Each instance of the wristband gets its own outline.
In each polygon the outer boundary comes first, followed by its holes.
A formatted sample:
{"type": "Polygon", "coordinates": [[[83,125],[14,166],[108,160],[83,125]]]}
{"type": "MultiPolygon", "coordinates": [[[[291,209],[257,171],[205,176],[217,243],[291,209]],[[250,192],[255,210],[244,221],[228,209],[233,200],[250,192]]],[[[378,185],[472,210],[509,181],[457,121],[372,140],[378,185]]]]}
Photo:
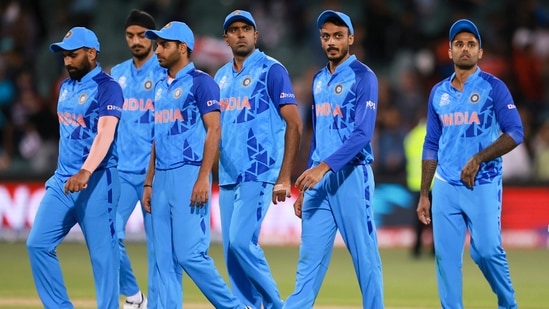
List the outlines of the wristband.
{"type": "Polygon", "coordinates": [[[143,187],[148,187],[152,188],[152,185],[146,184],[144,184],[143,187]]]}
{"type": "Polygon", "coordinates": [[[287,196],[290,196],[291,192],[290,186],[288,185],[280,184],[276,184],[273,189],[273,191],[280,191],[284,190],[287,196]]]}

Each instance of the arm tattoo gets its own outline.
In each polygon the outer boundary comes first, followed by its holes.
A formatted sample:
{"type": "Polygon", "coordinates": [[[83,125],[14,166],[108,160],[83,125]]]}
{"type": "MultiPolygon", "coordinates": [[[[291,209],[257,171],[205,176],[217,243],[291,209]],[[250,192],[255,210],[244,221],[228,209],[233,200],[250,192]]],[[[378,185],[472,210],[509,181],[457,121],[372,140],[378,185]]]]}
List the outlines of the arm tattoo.
{"type": "Polygon", "coordinates": [[[421,183],[420,194],[428,197],[431,186],[431,185],[436,169],[438,162],[437,160],[423,160],[422,163],[422,172],[421,183]]]}
{"type": "Polygon", "coordinates": [[[503,155],[507,153],[516,147],[517,143],[512,139],[510,135],[503,133],[497,140],[490,145],[479,152],[475,156],[482,162],[486,162],[494,159],[503,155]]]}

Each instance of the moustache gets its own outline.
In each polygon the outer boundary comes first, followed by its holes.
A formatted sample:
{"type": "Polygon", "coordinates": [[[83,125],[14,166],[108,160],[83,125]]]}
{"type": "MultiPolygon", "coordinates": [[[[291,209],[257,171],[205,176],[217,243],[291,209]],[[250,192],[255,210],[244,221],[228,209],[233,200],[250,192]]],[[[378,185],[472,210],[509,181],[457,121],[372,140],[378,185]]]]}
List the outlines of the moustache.
{"type": "Polygon", "coordinates": [[[338,51],[340,50],[334,47],[330,47],[326,50],[329,52],[330,51],[338,51]]]}

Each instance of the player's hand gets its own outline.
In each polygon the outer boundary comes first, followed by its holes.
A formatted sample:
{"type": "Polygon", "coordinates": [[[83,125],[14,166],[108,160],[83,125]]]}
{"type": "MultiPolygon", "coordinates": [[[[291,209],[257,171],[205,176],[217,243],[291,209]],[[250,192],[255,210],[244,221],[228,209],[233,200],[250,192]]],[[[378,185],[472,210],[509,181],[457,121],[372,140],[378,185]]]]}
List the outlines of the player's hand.
{"type": "Polygon", "coordinates": [[[294,206],[294,212],[297,217],[302,218],[302,207],[304,195],[302,191],[294,203],[293,208],[294,206]]]}
{"type": "Polygon", "coordinates": [[[210,185],[209,181],[207,177],[202,177],[202,179],[199,177],[195,183],[193,188],[190,202],[192,207],[202,207],[207,204],[209,196],[210,189],[210,185]]]}
{"type": "Polygon", "coordinates": [[[272,195],[272,201],[275,205],[279,202],[284,202],[287,198],[291,197],[291,188],[290,184],[286,184],[278,183],[274,185],[272,195]]]}
{"type": "Polygon", "coordinates": [[[330,169],[330,168],[326,163],[322,162],[320,164],[305,171],[300,175],[296,181],[295,186],[302,192],[306,190],[314,188],[316,185],[330,169]]]}
{"type": "Polygon", "coordinates": [[[65,184],[64,189],[64,193],[67,195],[69,192],[72,193],[81,191],[87,187],[88,182],[91,175],[91,172],[85,169],[81,169],[78,173],[70,177],[65,184]]]}
{"type": "Polygon", "coordinates": [[[479,170],[481,161],[476,158],[478,157],[474,156],[466,163],[461,172],[461,179],[464,184],[468,187],[472,189],[474,186],[476,176],[479,170]]]}
{"type": "Polygon", "coordinates": [[[429,198],[424,196],[420,196],[417,209],[416,209],[418,217],[419,220],[426,225],[430,224],[431,222],[431,210],[430,212],[431,207],[429,198]]]}
{"type": "Polygon", "coordinates": [[[146,212],[151,213],[152,209],[151,204],[152,191],[152,187],[148,186],[146,186],[143,188],[142,205],[146,212]]]}

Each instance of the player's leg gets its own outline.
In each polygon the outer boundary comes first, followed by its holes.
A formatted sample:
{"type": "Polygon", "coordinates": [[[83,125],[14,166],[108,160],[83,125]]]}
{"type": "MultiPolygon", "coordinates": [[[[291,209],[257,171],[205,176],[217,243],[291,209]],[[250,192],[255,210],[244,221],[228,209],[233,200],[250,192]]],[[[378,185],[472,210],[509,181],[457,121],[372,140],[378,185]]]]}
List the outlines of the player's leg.
{"type": "Polygon", "coordinates": [[[96,291],[97,304],[98,308],[113,309],[119,309],[119,288],[120,284],[119,277],[120,258],[118,244],[118,239],[116,235],[116,209],[120,196],[120,183],[117,168],[112,168],[103,170],[95,171],[90,177],[87,188],[79,193],[75,208],[77,219],[84,235],[90,256],[96,291]]]}
{"type": "Polygon", "coordinates": [[[464,216],[461,209],[461,190],[458,186],[454,186],[435,178],[432,193],[432,214],[433,234],[436,250],[435,254],[438,291],[442,307],[450,309],[459,308],[463,308],[462,295],[462,261],[466,231],[466,226],[464,216]]]}
{"type": "Polygon", "coordinates": [[[495,184],[486,184],[478,185],[472,190],[468,190],[464,192],[464,197],[468,199],[464,205],[468,219],[468,225],[471,236],[471,256],[482,272],[493,290],[496,294],[498,299],[498,308],[503,309],[510,309],[517,308],[517,303],[515,297],[515,293],[511,281],[509,267],[505,252],[502,247],[501,226],[501,207],[502,187],[500,182],[495,184]]]}
{"type": "Polygon", "coordinates": [[[236,269],[244,272],[243,277],[233,288],[243,292],[248,285],[252,284],[255,290],[259,292],[262,298],[264,307],[277,309],[282,307],[283,302],[280,296],[277,285],[272,275],[263,251],[258,242],[260,233],[261,225],[270,206],[273,186],[272,184],[259,182],[243,182],[238,185],[235,194],[234,208],[231,221],[231,226],[229,232],[229,251],[235,255],[238,261],[239,268],[236,269]]]}
{"type": "Polygon", "coordinates": [[[328,188],[334,188],[328,196],[336,223],[344,241],[351,255],[362,295],[364,308],[373,309],[383,309],[383,290],[382,265],[378,247],[376,229],[373,214],[373,208],[374,180],[370,165],[361,166],[346,166],[340,172],[327,174],[328,188]]]}
{"type": "Polygon", "coordinates": [[[305,191],[302,209],[302,224],[301,243],[299,251],[299,256],[296,274],[296,284],[293,292],[287,299],[283,307],[286,309],[297,309],[312,308],[317,296],[329,265],[333,249],[334,241],[337,229],[328,201],[326,199],[325,178],[312,189],[305,191]]]}
{"type": "Polygon", "coordinates": [[[191,207],[190,202],[194,181],[198,177],[199,166],[186,165],[180,168],[170,171],[175,183],[187,183],[187,186],[181,186],[173,196],[174,207],[172,209],[173,225],[173,243],[176,259],[180,265],[210,302],[218,309],[243,308],[239,300],[231,291],[219,273],[212,259],[207,255],[210,243],[210,202],[201,207],[191,207]]]}
{"type": "MultiPolygon", "coordinates": [[[[247,304],[251,305],[255,308],[261,308],[262,302],[261,296],[247,276],[243,267],[240,263],[234,251],[230,250],[230,233],[232,225],[235,203],[238,197],[240,185],[229,185],[227,186],[221,186],[219,190],[219,201],[221,224],[223,249],[229,281],[233,292],[239,299],[247,304]]],[[[253,229],[252,233],[256,232],[253,229]]]]}
{"type": "Polygon", "coordinates": [[[132,268],[130,259],[126,251],[125,244],[124,245],[126,225],[130,216],[135,208],[136,204],[140,197],[134,183],[137,175],[130,173],[119,172],[120,180],[120,188],[121,194],[117,209],[116,229],[120,253],[120,293],[126,297],[140,294],[140,290],[132,268]]]}
{"type": "MultiPolygon", "coordinates": [[[[151,213],[145,211],[144,207],[141,207],[143,215],[144,227],[146,238],[148,278],[147,289],[147,294],[148,301],[147,308],[154,309],[161,308],[160,305],[159,291],[162,289],[161,285],[160,276],[158,270],[156,266],[156,261],[153,238],[152,218],[151,213]]],[[[142,188],[141,192],[140,196],[142,196],[142,188]]]]}
{"type": "Polygon", "coordinates": [[[38,294],[43,304],[46,309],[63,308],[74,308],[73,304],[70,302],[64,282],[62,272],[59,261],[57,257],[56,248],[70,230],[76,223],[76,219],[73,214],[73,202],[71,198],[73,194],[65,195],[63,191],[64,183],[53,176],[46,183],[46,192],[40,204],[27,240],[26,244],[28,252],[33,276],[38,294]]]}
{"type": "MultiPolygon", "coordinates": [[[[173,171],[156,170],[152,186],[151,211],[153,243],[154,248],[155,264],[160,279],[159,296],[162,308],[181,308],[183,295],[181,279],[182,274],[180,267],[176,267],[174,259],[173,244],[172,216],[171,209],[173,203],[170,199],[172,195],[180,191],[189,181],[176,182],[172,177],[173,171]]],[[[184,177],[187,175],[180,175],[184,177]]]]}

